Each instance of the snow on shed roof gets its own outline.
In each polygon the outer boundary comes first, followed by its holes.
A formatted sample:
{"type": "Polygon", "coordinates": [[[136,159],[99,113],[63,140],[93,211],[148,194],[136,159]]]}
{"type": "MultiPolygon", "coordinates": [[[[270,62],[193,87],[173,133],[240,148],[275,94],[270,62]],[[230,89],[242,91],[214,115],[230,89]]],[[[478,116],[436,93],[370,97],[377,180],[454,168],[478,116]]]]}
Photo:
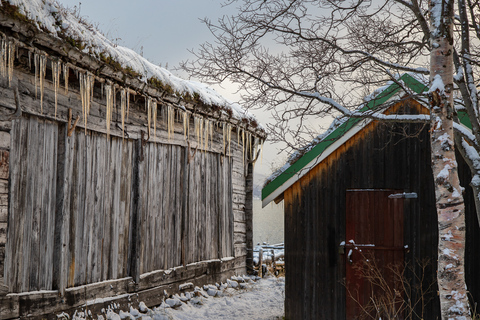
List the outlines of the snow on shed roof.
{"type": "MultiPolygon", "coordinates": [[[[340,146],[370,123],[373,119],[359,118],[350,118],[340,117],[334,121],[330,127],[326,132],[321,134],[302,150],[291,155],[284,166],[275,172],[267,179],[262,191],[262,205],[265,206],[280,195],[302,177],[340,146]]],[[[373,94],[366,97],[366,103],[361,109],[361,111],[376,110],[388,101],[393,100],[400,93],[402,89],[397,83],[393,82],[376,90],[373,94]]],[[[403,82],[407,88],[416,93],[424,92],[427,88],[424,80],[409,74],[404,74],[397,80],[403,82]]]]}
{"type": "Polygon", "coordinates": [[[208,86],[198,82],[185,80],[177,77],[167,70],[150,62],[134,51],[128,48],[116,45],[102,34],[93,26],[84,22],[54,0],[7,0],[0,3],[4,7],[11,5],[16,7],[19,13],[25,17],[40,30],[60,39],[69,39],[74,40],[83,53],[94,56],[97,60],[101,57],[106,57],[117,62],[125,69],[131,70],[138,74],[141,81],[147,83],[149,79],[153,79],[171,88],[173,92],[197,98],[206,105],[213,105],[224,108],[236,119],[254,121],[254,116],[244,109],[240,105],[225,98],[208,86]]]}

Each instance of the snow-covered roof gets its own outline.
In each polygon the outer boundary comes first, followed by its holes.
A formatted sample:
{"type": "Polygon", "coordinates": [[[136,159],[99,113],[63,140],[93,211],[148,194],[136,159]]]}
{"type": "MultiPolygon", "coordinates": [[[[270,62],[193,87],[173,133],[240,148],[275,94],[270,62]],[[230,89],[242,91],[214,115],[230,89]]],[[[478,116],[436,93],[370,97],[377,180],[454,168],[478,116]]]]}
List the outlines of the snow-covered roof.
{"type": "MultiPolygon", "coordinates": [[[[332,124],[326,131],[315,138],[306,146],[301,150],[294,153],[290,156],[285,165],[273,173],[266,181],[262,191],[262,204],[264,206],[279,196],[287,189],[307,173],[314,167],[321,162],[340,146],[370,123],[373,119],[363,118],[350,118],[343,116],[334,120],[332,124]]],[[[398,83],[401,83],[410,90],[415,93],[425,92],[427,80],[422,77],[417,77],[411,74],[404,74],[394,82],[390,82],[365,98],[365,104],[360,107],[362,112],[366,112],[370,110],[377,112],[389,102],[398,101],[401,97],[403,91],[398,83]]]]}
{"type": "Polygon", "coordinates": [[[150,62],[131,49],[117,45],[103,35],[93,26],[87,23],[62,6],[54,0],[8,0],[0,2],[0,6],[6,11],[14,9],[30,23],[34,25],[39,31],[44,32],[58,39],[66,40],[83,53],[99,60],[107,58],[120,64],[123,69],[131,71],[144,83],[151,81],[160,83],[181,97],[187,96],[199,99],[204,105],[222,107],[232,118],[249,122],[255,121],[254,117],[239,105],[223,97],[213,89],[202,83],[181,79],[165,69],[150,62]]]}

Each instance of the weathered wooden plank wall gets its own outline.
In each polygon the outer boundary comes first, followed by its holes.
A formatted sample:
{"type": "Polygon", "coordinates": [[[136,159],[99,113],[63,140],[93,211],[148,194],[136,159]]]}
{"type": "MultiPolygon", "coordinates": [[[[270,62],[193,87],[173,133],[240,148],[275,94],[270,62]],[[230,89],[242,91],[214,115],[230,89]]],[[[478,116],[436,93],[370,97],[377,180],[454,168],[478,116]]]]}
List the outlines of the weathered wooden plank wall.
{"type": "MultiPolygon", "coordinates": [[[[6,130],[9,128],[4,128],[0,123],[0,279],[3,279],[4,268],[5,246],[6,242],[7,226],[8,195],[8,187],[9,165],[10,136],[10,133],[6,130]]],[[[4,281],[0,281],[0,285],[2,285],[4,281]]]]}
{"type": "MultiPolygon", "coordinates": [[[[234,232],[245,233],[244,207],[240,205],[243,198],[236,191],[237,205],[234,223],[232,165],[239,157],[228,157],[217,153],[200,151],[195,153],[182,146],[147,142],[113,137],[107,139],[106,135],[78,130],[71,136],[66,135],[65,125],[27,116],[14,121],[12,132],[12,156],[23,161],[15,161],[11,168],[11,190],[9,224],[6,282],[12,292],[59,289],[129,276],[175,267],[201,261],[242,255],[246,251],[244,239],[235,245],[241,249],[234,253],[234,232]],[[135,152],[135,143],[140,146],[140,151],[135,152]],[[138,260],[132,258],[138,252],[138,260]],[[134,202],[135,194],[139,199],[134,202]]],[[[240,192],[245,186],[236,181],[240,192]]],[[[238,181],[245,177],[238,171],[238,181]]]]}
{"type": "Polygon", "coordinates": [[[58,125],[36,118],[17,120],[13,122],[11,134],[15,137],[11,145],[11,157],[19,161],[10,161],[11,174],[10,205],[10,213],[8,217],[8,231],[7,238],[14,241],[7,241],[5,266],[6,270],[6,284],[15,291],[45,290],[51,289],[53,273],[54,224],[55,220],[56,190],[56,154],[58,131],[58,125]]]}
{"type": "Polygon", "coordinates": [[[62,203],[59,209],[62,217],[57,228],[61,244],[58,248],[65,248],[59,256],[62,266],[58,271],[63,272],[59,286],[66,283],[69,287],[111,279],[115,279],[127,276],[131,205],[133,142],[116,138],[106,139],[105,135],[93,133],[86,135],[79,130],[70,137],[66,137],[65,148],[64,175],[61,192],[62,203]]]}

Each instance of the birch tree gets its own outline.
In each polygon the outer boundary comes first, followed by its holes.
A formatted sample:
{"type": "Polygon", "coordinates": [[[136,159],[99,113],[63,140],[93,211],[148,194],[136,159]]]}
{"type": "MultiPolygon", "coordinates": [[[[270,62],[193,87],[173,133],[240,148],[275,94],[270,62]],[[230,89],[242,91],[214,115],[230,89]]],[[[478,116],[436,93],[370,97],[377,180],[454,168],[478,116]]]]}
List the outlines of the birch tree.
{"type": "Polygon", "coordinates": [[[429,97],[431,122],[430,120],[432,167],[435,184],[435,191],[439,233],[437,277],[441,307],[442,319],[471,319],[468,303],[467,290],[464,274],[465,228],[465,207],[458,175],[454,149],[454,140],[453,119],[454,113],[453,86],[453,37],[454,1],[431,0],[430,5],[431,48],[430,65],[430,84],[429,97]]]}
{"type": "Polygon", "coordinates": [[[271,140],[284,142],[293,149],[297,149],[317,135],[320,128],[309,125],[312,118],[322,118],[330,115],[350,117],[367,117],[384,121],[430,122],[433,178],[435,182],[439,232],[438,265],[438,280],[442,319],[470,319],[464,274],[464,256],[465,236],[464,205],[456,167],[455,148],[459,149],[471,170],[473,178],[471,184],[475,196],[478,218],[480,214],[480,130],[478,97],[476,76],[479,70],[480,40],[480,17],[478,0],[398,0],[376,1],[354,0],[230,0],[225,4],[238,6],[239,12],[236,16],[225,17],[217,22],[203,20],[215,37],[215,42],[203,44],[195,53],[196,59],[183,64],[183,68],[202,81],[219,83],[227,79],[239,85],[245,105],[253,107],[260,106],[271,111],[276,122],[268,126],[271,140]],[[394,82],[404,89],[405,98],[414,98],[431,111],[429,116],[394,115],[386,116],[375,110],[358,111],[364,104],[363,97],[388,81],[394,82]],[[407,89],[399,79],[405,71],[416,77],[430,78],[430,90],[419,95],[407,89]],[[457,123],[456,112],[460,107],[466,111],[472,126],[471,132],[457,123]]]}

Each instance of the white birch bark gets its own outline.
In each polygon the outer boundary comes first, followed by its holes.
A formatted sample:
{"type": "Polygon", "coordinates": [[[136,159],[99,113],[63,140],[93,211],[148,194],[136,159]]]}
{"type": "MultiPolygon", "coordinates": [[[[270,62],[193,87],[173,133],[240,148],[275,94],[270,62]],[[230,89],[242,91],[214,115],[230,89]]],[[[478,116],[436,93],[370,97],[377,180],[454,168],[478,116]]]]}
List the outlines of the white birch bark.
{"type": "Polygon", "coordinates": [[[453,14],[454,0],[431,0],[430,5],[431,40],[432,44],[431,61],[431,88],[429,94],[431,109],[431,136],[432,168],[435,185],[436,204],[438,217],[439,240],[438,245],[438,264],[437,277],[442,319],[446,320],[455,319],[462,320],[471,319],[468,301],[464,269],[465,233],[465,207],[458,175],[454,149],[453,110],[453,14]]]}

